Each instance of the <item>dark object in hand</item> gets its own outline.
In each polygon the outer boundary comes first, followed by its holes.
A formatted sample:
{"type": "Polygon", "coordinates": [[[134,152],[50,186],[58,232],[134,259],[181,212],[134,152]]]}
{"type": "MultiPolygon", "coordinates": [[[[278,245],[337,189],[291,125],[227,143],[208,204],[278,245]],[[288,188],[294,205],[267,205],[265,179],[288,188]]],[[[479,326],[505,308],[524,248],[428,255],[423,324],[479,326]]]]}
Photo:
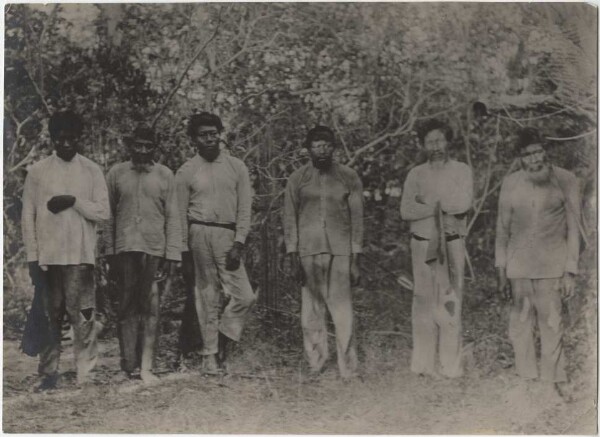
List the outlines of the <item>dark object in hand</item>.
{"type": "Polygon", "coordinates": [[[306,276],[303,268],[301,262],[298,252],[290,253],[290,259],[291,267],[293,274],[295,278],[302,287],[306,284],[306,276]]]}
{"type": "Polygon", "coordinates": [[[53,197],[47,202],[47,206],[48,210],[54,214],[56,214],[73,206],[75,202],[76,198],[71,195],[58,195],[53,197]]]}
{"type": "Polygon", "coordinates": [[[240,265],[244,247],[243,243],[239,242],[234,242],[233,247],[227,252],[226,257],[226,270],[230,271],[234,271],[238,269],[240,265]]]}

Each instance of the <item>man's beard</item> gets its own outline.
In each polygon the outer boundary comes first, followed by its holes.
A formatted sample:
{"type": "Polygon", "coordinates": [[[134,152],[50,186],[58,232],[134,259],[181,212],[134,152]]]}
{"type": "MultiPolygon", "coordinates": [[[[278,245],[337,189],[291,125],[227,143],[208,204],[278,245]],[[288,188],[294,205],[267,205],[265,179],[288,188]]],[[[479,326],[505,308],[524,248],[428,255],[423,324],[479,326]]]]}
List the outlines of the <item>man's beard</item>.
{"type": "Polygon", "coordinates": [[[220,148],[218,147],[204,148],[200,147],[199,149],[198,147],[198,154],[207,161],[209,162],[213,162],[219,156],[220,152],[220,148]]]}
{"type": "Polygon", "coordinates": [[[153,156],[151,152],[147,154],[132,154],[131,159],[133,166],[134,170],[147,172],[153,163],[153,156]]]}
{"type": "Polygon", "coordinates": [[[312,158],[312,162],[314,167],[320,170],[327,170],[332,167],[332,163],[333,161],[331,156],[327,157],[319,158],[312,158]]]}
{"type": "Polygon", "coordinates": [[[530,181],[534,184],[539,185],[543,184],[549,181],[550,175],[550,166],[545,162],[539,170],[534,170],[526,169],[526,175],[529,181],[530,181]]]}
{"type": "Polygon", "coordinates": [[[427,157],[430,162],[433,161],[446,162],[448,158],[448,153],[446,152],[427,152],[427,157]]]}

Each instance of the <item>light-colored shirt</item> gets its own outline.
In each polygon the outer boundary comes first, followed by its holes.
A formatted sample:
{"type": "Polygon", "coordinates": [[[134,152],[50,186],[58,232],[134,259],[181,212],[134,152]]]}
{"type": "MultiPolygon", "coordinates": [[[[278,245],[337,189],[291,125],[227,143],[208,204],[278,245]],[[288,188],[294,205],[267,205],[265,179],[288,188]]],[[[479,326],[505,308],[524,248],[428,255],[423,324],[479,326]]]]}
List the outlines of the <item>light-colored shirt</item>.
{"type": "Polygon", "coordinates": [[[357,173],[349,167],[336,163],[327,171],[321,171],[314,167],[312,163],[308,163],[294,172],[289,178],[286,187],[284,207],[284,231],[287,253],[298,252],[300,256],[306,256],[323,253],[329,253],[333,255],[348,255],[362,252],[363,232],[363,217],[362,184],[357,173]]]}
{"type": "Polygon", "coordinates": [[[553,166],[549,181],[544,184],[534,184],[528,179],[525,170],[520,170],[507,176],[503,182],[500,192],[496,232],[495,263],[496,267],[505,267],[508,278],[516,279],[521,278],[534,279],[562,277],[565,272],[577,274],[579,253],[579,229],[577,223],[580,216],[580,197],[577,179],[573,174],[561,168],[553,166]]]}
{"type": "Polygon", "coordinates": [[[107,180],[111,210],[111,216],[103,233],[106,255],[130,251],[142,252],[175,261],[181,261],[181,224],[177,200],[175,178],[170,169],[163,165],[156,163],[149,166],[146,171],[138,171],[133,168],[131,160],[113,166],[107,176],[107,180]]]}
{"type": "Polygon", "coordinates": [[[440,167],[434,167],[428,162],[415,167],[409,171],[405,183],[401,201],[401,218],[410,221],[410,229],[413,234],[423,238],[431,238],[435,230],[434,207],[439,200],[442,211],[446,214],[444,218],[445,233],[450,234],[458,234],[462,236],[466,235],[466,217],[455,217],[467,212],[471,208],[473,200],[473,180],[471,168],[464,163],[453,160],[448,160],[440,167]],[[421,197],[425,204],[416,201],[417,194],[421,197]]]}
{"type": "Polygon", "coordinates": [[[40,265],[62,265],[95,264],[96,246],[96,223],[109,218],[109,203],[106,183],[100,167],[89,159],[78,154],[68,163],[54,154],[33,165],[26,178],[23,195],[22,230],[28,262],[38,261],[40,265]],[[76,199],[74,206],[55,214],[48,210],[47,203],[51,198],[58,195],[73,195],[76,199]]]}
{"type": "Polygon", "coordinates": [[[183,250],[188,251],[188,224],[190,220],[236,225],[235,241],[244,243],[250,229],[252,198],[251,184],[247,167],[240,159],[221,152],[219,156],[212,162],[207,161],[198,154],[185,163],[177,172],[176,176],[178,201],[180,206],[180,214],[182,222],[183,250]]]}

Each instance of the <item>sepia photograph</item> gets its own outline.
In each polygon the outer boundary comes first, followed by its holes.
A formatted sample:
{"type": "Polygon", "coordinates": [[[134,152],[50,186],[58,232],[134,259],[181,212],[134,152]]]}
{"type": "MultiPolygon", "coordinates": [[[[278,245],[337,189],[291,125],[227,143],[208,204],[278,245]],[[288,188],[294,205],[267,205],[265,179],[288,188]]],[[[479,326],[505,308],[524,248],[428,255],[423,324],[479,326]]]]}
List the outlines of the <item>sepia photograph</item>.
{"type": "Polygon", "coordinates": [[[3,138],[3,354],[2,429],[3,433],[190,434],[597,435],[598,313],[598,131],[598,7],[584,2],[270,2],[100,3],[4,3],[3,138]]]}

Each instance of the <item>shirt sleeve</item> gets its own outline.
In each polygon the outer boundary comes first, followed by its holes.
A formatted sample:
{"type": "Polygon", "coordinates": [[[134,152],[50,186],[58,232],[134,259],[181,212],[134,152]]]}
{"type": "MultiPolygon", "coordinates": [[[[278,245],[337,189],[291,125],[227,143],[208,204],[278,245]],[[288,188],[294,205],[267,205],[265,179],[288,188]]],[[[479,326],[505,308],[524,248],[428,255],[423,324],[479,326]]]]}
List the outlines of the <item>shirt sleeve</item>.
{"type": "Polygon", "coordinates": [[[510,191],[509,182],[506,178],[502,184],[499,197],[497,217],[495,249],[495,267],[506,268],[507,260],[507,249],[509,237],[509,228],[511,219],[512,209],[510,202],[510,191]]]}
{"type": "Polygon", "coordinates": [[[353,183],[348,200],[351,222],[351,253],[362,253],[363,235],[363,190],[362,183],[358,174],[354,173],[353,176],[353,183]]]}
{"type": "Polygon", "coordinates": [[[251,218],[252,196],[252,189],[248,169],[240,160],[238,169],[239,175],[236,189],[237,191],[236,231],[235,240],[236,242],[245,243],[246,238],[250,230],[251,218]]]}
{"type": "Polygon", "coordinates": [[[462,165],[453,185],[448,187],[448,193],[442,198],[440,202],[442,210],[446,213],[452,215],[462,214],[468,211],[472,207],[473,197],[473,180],[472,171],[470,167],[466,165],[462,165]]]}
{"type": "Polygon", "coordinates": [[[413,168],[409,173],[405,182],[401,202],[400,211],[402,219],[409,221],[413,221],[423,219],[434,215],[434,206],[418,203],[415,198],[418,193],[417,182],[418,175],[413,168]]]}
{"type": "Polygon", "coordinates": [[[88,220],[96,223],[104,220],[108,220],[110,215],[110,209],[108,195],[108,191],[105,179],[99,167],[94,167],[90,169],[92,180],[92,195],[90,199],[77,198],[73,207],[81,215],[88,220]]]}
{"type": "Polygon", "coordinates": [[[298,252],[298,227],[297,218],[298,204],[297,185],[294,178],[290,177],[287,182],[285,190],[283,217],[284,239],[287,253],[298,252]]]}
{"type": "Polygon", "coordinates": [[[189,203],[189,174],[188,167],[183,167],[177,172],[175,180],[176,186],[176,196],[179,207],[179,214],[181,234],[181,239],[182,243],[181,250],[185,252],[190,250],[188,244],[188,231],[187,214],[189,203]]]}
{"type": "Polygon", "coordinates": [[[570,175],[565,195],[567,204],[566,210],[567,232],[567,255],[565,271],[574,274],[578,274],[578,267],[580,244],[580,232],[579,225],[581,218],[581,207],[579,185],[576,176],[570,175]]]}
{"type": "Polygon", "coordinates": [[[22,205],[23,203],[21,222],[23,238],[28,262],[38,261],[38,249],[35,226],[36,216],[37,181],[34,173],[30,172],[26,177],[22,199],[22,205]]]}
{"type": "Polygon", "coordinates": [[[179,206],[177,199],[177,187],[175,178],[169,170],[168,175],[167,193],[165,201],[165,231],[166,239],[165,258],[174,261],[181,261],[182,243],[182,234],[181,227],[182,223],[180,219],[179,206]]]}
{"type": "Polygon", "coordinates": [[[117,196],[116,185],[115,168],[113,167],[106,176],[109,202],[109,218],[104,223],[102,229],[102,236],[104,252],[104,255],[115,255],[115,236],[116,232],[115,225],[115,216],[117,208],[117,196]]]}

